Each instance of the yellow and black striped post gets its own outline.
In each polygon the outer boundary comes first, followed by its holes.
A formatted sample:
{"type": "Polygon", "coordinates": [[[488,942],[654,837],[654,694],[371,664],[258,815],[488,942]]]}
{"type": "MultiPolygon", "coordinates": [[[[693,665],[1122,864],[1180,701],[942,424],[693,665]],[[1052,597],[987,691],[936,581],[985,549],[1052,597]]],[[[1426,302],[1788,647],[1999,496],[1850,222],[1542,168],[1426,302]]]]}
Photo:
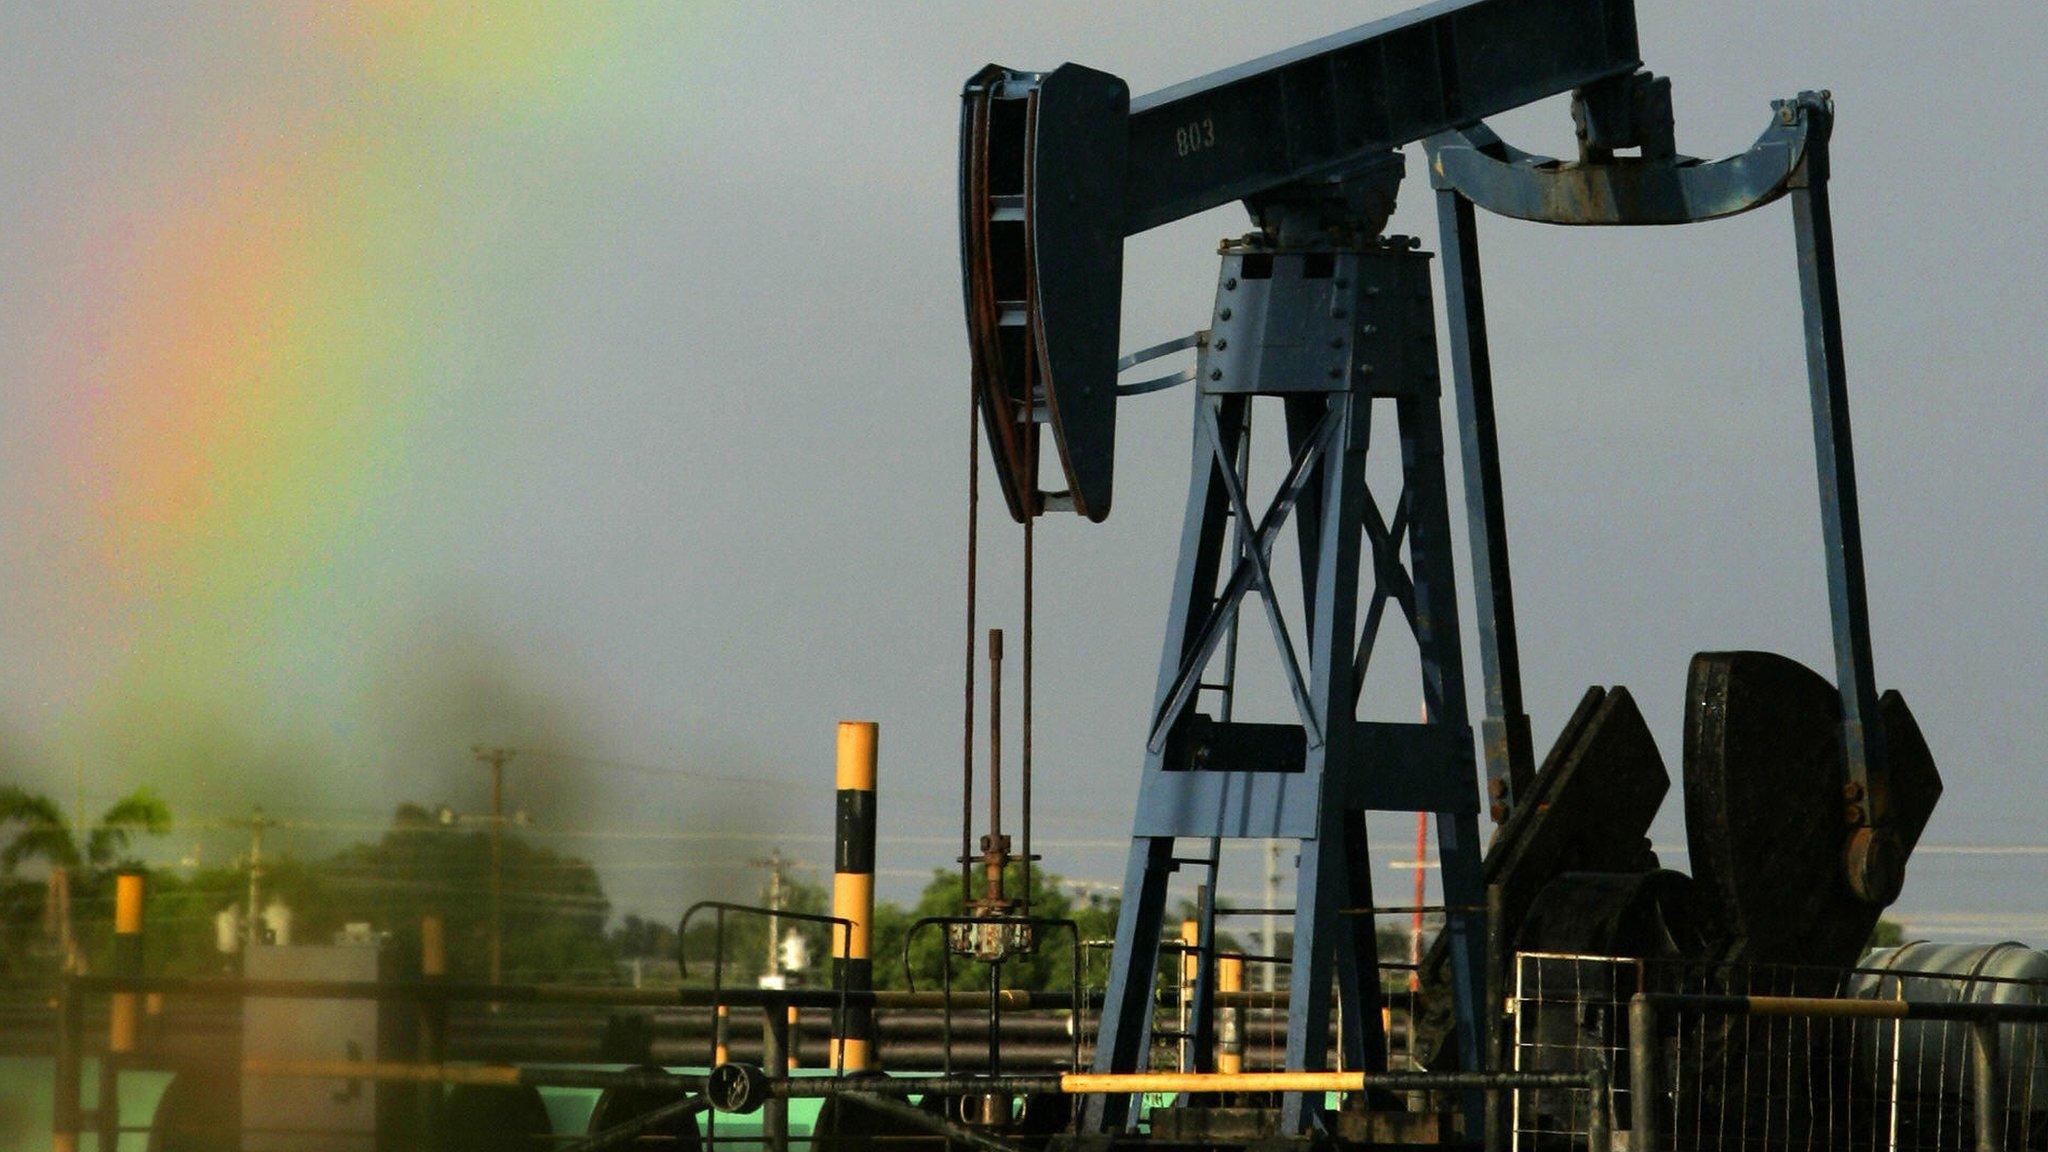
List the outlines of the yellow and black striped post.
{"type": "MultiPolygon", "coordinates": [[[[1227,1076],[1244,1072],[1245,1010],[1242,1005],[1232,1005],[1222,1009],[1222,1016],[1217,1030],[1218,1044],[1216,1071],[1227,1076]]],[[[1219,993],[1234,993],[1243,991],[1244,959],[1238,956],[1223,956],[1218,958],[1216,969],[1219,993]]]]}
{"type": "MultiPolygon", "coordinates": [[[[438,1066],[445,1060],[448,1008],[446,1000],[433,999],[418,1004],[418,1045],[421,1062],[438,1066]]],[[[446,931],[443,916],[436,912],[423,913],[420,922],[420,975],[424,983],[443,982],[447,975],[446,931]]],[[[438,1083],[421,1083],[418,1094],[419,1115],[425,1137],[430,1146],[443,1139],[444,1091],[438,1083]]]]}
{"type": "MultiPolygon", "coordinates": [[[[141,976],[143,969],[143,934],[144,877],[141,872],[124,870],[115,876],[115,910],[111,973],[123,976],[141,976]]],[[[108,1050],[113,1054],[126,1055],[136,1052],[141,1016],[141,996],[134,992],[117,992],[110,999],[108,1050]]]]}
{"type": "Polygon", "coordinates": [[[1194,1014],[1194,991],[1199,969],[1199,922],[1194,919],[1183,919],[1180,932],[1180,977],[1178,985],[1178,1025],[1180,1033],[1180,1070],[1184,1072],[1201,1072],[1202,1054],[1197,1051],[1194,1039],[1199,1030],[1194,1014]]]}
{"type": "MultiPolygon", "coordinates": [[[[878,725],[869,721],[844,721],[838,725],[836,775],[835,867],[832,915],[851,922],[851,929],[834,926],[833,970],[835,987],[862,993],[872,989],[871,931],[874,911],[874,876],[876,864],[876,796],[878,725]]],[[[832,1065],[849,1073],[873,1068],[875,1027],[871,1006],[849,1006],[833,1021],[832,1065]]]]}
{"type": "MultiPolygon", "coordinates": [[[[98,1075],[98,1105],[95,1117],[99,1148],[112,1148],[120,1128],[118,1084],[123,1060],[137,1052],[142,1012],[142,997],[138,992],[114,992],[109,1001],[108,1047],[98,1075]]],[[[110,962],[110,973],[122,976],[142,976],[144,967],[143,936],[145,877],[139,870],[123,870],[115,876],[114,932],[110,962]]]]}

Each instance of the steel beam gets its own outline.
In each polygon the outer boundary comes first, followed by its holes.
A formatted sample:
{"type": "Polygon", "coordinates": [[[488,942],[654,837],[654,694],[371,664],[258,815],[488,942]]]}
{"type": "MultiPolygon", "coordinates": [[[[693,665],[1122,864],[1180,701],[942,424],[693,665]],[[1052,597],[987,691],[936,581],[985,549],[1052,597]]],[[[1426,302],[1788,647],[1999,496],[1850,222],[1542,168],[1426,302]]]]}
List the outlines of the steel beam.
{"type": "Polygon", "coordinates": [[[1124,233],[1129,236],[1197,212],[1293,184],[1342,173],[1362,161],[1426,137],[1602,79],[1632,72],[1641,64],[1632,0],[1466,0],[1434,3],[1155,92],[1131,102],[1125,178],[1124,233]]]}

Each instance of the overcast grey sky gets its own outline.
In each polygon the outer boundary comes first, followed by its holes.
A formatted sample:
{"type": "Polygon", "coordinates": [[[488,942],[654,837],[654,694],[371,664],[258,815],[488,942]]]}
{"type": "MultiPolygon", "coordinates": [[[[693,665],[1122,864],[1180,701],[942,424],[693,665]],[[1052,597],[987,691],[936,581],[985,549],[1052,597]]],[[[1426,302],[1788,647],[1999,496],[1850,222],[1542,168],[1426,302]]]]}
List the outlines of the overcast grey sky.
{"type": "MultiPolygon", "coordinates": [[[[0,11],[0,651],[0,773],[90,805],[151,782],[189,819],[164,856],[233,851],[210,822],[259,801],[309,826],[295,843],[373,831],[399,800],[481,804],[473,741],[517,744],[512,791],[554,843],[597,859],[620,906],[669,916],[690,898],[752,882],[734,864],[775,842],[827,868],[833,721],[881,721],[885,893],[950,860],[957,819],[966,355],[958,302],[954,193],[958,84],[984,61],[1043,68],[1071,59],[1124,76],[1137,94],[1401,9],[1386,0],[1347,3],[679,5],[437,25],[356,14],[94,5],[0,11]]],[[[2031,199],[2048,138],[2048,10],[2035,3],[1643,2],[1640,35],[1649,66],[1674,78],[1681,148],[1704,157],[1738,152],[1765,126],[1769,99],[1820,86],[1836,94],[1835,208],[1879,681],[1911,700],[1949,784],[1930,845],[2047,845],[2035,783],[2048,733],[2048,486],[2042,210],[2031,199]]],[[[1587,683],[1628,685],[1676,772],[1685,662],[1701,648],[1763,647],[1830,668],[1789,215],[1781,208],[1682,231],[1578,233],[1488,219],[1482,225],[1527,690],[1541,748],[1587,683]]],[[[1175,392],[1124,406],[1116,514],[1105,524],[1049,521],[1039,536],[1038,829],[1049,868],[1085,880],[1119,876],[1185,483],[1187,396],[1175,392]]],[[[1919,859],[1900,910],[1929,935],[2048,937],[2043,856],[1946,852],[1919,859]]],[[[1125,346],[1183,335],[1207,314],[1217,238],[1246,228],[1234,206],[1133,239],[1126,254],[1125,346]]],[[[1014,532],[992,519],[985,624],[1014,624],[1014,532]]],[[[1540,152],[1569,147],[1567,110],[1556,101],[1499,120],[1507,138],[1540,152]]],[[[1393,228],[1437,242],[1417,153],[1393,228]]],[[[1375,703],[1412,713],[1413,687],[1387,681],[1375,703]]],[[[1659,840],[1682,843],[1674,799],[1659,840]]]]}

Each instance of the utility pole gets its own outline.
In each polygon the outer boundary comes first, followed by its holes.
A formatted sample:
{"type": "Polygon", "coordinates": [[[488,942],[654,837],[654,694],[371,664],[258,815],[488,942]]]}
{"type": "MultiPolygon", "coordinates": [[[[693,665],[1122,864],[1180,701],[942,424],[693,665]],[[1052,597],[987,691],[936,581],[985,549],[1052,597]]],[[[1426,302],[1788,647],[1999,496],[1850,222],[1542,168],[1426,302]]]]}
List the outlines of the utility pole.
{"type": "MultiPolygon", "coordinates": [[[[768,857],[750,861],[754,866],[767,868],[769,872],[767,906],[772,912],[782,909],[785,872],[790,862],[777,847],[768,857]]],[[[779,945],[780,937],[780,918],[771,914],[768,920],[767,940],[765,954],[764,978],[781,977],[779,945]]]]}
{"type": "Polygon", "coordinates": [[[504,766],[515,754],[515,749],[477,745],[471,750],[478,761],[488,765],[491,771],[490,847],[491,863],[490,897],[489,978],[492,984],[502,983],[503,935],[502,878],[503,800],[504,766]]]}
{"type": "Polygon", "coordinates": [[[230,823],[249,829],[251,840],[248,859],[248,878],[247,905],[244,928],[245,950],[263,941],[260,898],[260,883],[262,875],[262,843],[265,830],[276,824],[258,805],[248,818],[230,823]]]}

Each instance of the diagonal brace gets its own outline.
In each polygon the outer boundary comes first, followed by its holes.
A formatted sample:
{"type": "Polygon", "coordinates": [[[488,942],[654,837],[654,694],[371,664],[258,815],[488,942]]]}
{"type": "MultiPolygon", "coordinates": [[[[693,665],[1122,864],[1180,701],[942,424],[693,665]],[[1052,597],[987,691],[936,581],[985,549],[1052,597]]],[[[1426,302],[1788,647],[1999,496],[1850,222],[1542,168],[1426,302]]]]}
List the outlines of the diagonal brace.
{"type": "MultiPolygon", "coordinates": [[[[1275,594],[1269,560],[1263,549],[1253,549],[1245,553],[1238,562],[1253,565],[1252,584],[1260,592],[1298,711],[1313,746],[1321,743],[1320,731],[1310,701],[1306,680],[1275,594]]],[[[1234,514],[1240,524],[1252,522],[1241,479],[1225,448],[1215,409],[1205,408],[1202,429],[1220,465],[1218,471],[1234,514]]]]}
{"type": "MultiPolygon", "coordinates": [[[[1148,739],[1148,750],[1156,755],[1163,749],[1167,734],[1184,711],[1198,683],[1201,672],[1235,616],[1243,595],[1250,589],[1256,571],[1249,561],[1252,556],[1268,559],[1287,518],[1310,480],[1315,466],[1329,448],[1339,425],[1331,412],[1323,416],[1295,456],[1277,494],[1258,525],[1245,555],[1238,558],[1229,578],[1182,657],[1176,677],[1163,696],[1148,739]]],[[[1307,728],[1311,746],[1321,746],[1321,729],[1311,720],[1307,728]]]]}

